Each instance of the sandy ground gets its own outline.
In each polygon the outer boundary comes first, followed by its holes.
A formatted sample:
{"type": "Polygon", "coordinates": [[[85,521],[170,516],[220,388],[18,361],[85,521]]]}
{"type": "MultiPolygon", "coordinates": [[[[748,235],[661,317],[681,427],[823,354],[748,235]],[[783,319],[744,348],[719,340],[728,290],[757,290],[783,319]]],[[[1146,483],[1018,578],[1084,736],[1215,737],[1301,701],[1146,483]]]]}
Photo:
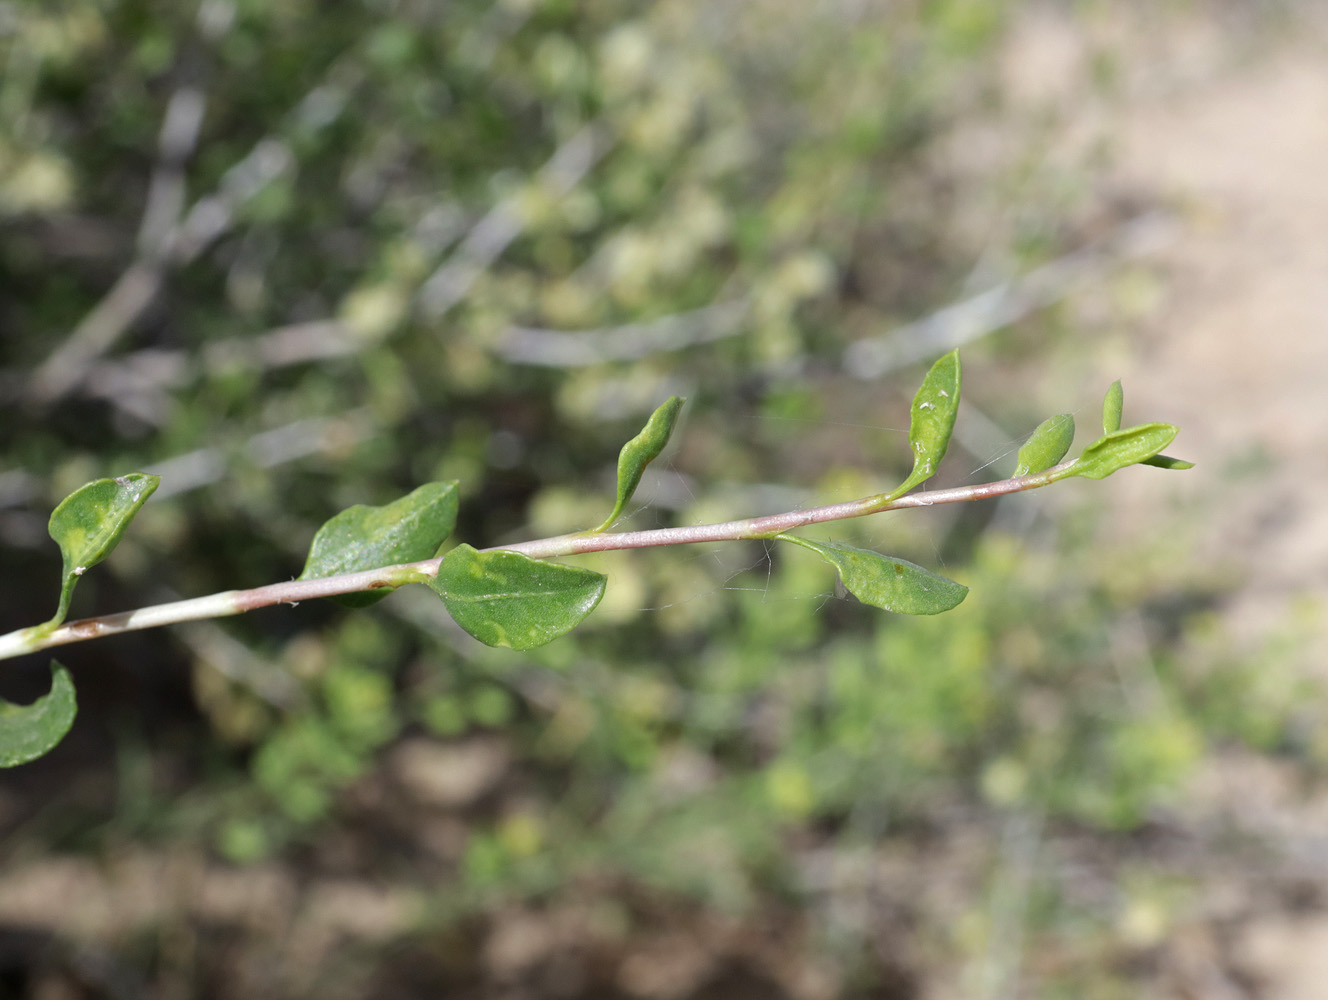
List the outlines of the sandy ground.
{"type": "Polygon", "coordinates": [[[1198,499],[1205,522],[1201,556],[1237,568],[1243,583],[1228,613],[1235,626],[1273,624],[1296,595],[1328,592],[1328,300],[1328,33],[1302,38],[1275,57],[1238,71],[1209,86],[1133,107],[1121,121],[1119,174],[1122,182],[1179,206],[1184,220],[1179,237],[1162,257],[1166,276],[1162,300],[1141,338],[1140,351],[1125,360],[1124,376],[1134,414],[1177,422],[1184,430],[1176,448],[1201,462],[1176,488],[1198,499]]]}
{"type": "MultiPolygon", "coordinates": [[[[1108,484],[1122,503],[1126,533],[1156,519],[1158,489],[1182,500],[1195,521],[1196,561],[1240,582],[1224,612],[1233,636],[1253,637],[1315,607],[1320,627],[1305,656],[1309,669],[1328,677],[1328,632],[1323,627],[1328,589],[1328,203],[1328,32],[1312,26],[1248,63],[1202,83],[1130,102],[1119,111],[1117,183],[1177,208],[1181,224],[1176,238],[1161,255],[1161,298],[1126,353],[1113,355],[1105,379],[1122,376],[1127,389],[1127,417],[1168,420],[1184,429],[1173,451],[1200,462],[1196,470],[1164,481],[1158,476],[1119,477],[1108,484]]],[[[1328,995],[1328,920],[1321,913],[1257,920],[1236,941],[1242,965],[1262,987],[1256,995],[1283,1000],[1307,1000],[1328,995]]],[[[1322,811],[1285,796],[1269,817],[1286,807],[1292,838],[1322,840],[1322,811]]],[[[1318,880],[1328,882],[1319,848],[1318,880]]]]}

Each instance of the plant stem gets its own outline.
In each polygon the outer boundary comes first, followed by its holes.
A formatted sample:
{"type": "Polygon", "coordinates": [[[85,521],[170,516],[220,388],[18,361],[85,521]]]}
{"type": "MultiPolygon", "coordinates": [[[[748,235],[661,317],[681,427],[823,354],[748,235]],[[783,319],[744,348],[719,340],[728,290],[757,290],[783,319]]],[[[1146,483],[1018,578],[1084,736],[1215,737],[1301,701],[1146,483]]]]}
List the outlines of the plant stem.
{"type": "Polygon", "coordinates": [[[977,500],[1038,488],[1061,478],[1057,474],[1073,463],[1068,462],[1037,474],[988,483],[909,495],[885,502],[875,496],[844,503],[726,522],[606,534],[579,533],[495,547],[524,554],[533,558],[545,558],[593,552],[708,542],[766,538],[807,525],[841,520],[899,509],[977,500]]]}
{"type": "MultiPolygon", "coordinates": [[[[1073,462],[1067,462],[1036,474],[969,486],[911,494],[886,502],[875,496],[843,503],[725,522],[616,533],[576,533],[485,549],[511,551],[537,559],[594,552],[697,543],[768,538],[804,526],[895,510],[985,499],[1042,487],[1061,478],[1073,462]]],[[[0,637],[0,659],[7,659],[46,648],[115,634],[196,620],[229,616],[268,606],[377,589],[394,589],[407,583],[424,582],[436,576],[442,558],[308,580],[293,580],[247,590],[236,590],[72,622],[41,635],[41,627],[21,629],[0,637]]]]}

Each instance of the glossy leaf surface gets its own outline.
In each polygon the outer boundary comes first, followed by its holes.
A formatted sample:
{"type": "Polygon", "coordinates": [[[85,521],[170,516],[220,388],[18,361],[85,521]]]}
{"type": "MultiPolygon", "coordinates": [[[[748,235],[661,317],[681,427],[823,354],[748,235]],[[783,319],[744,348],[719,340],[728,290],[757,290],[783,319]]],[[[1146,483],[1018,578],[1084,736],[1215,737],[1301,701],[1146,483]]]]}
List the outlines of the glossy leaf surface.
{"type": "Polygon", "coordinates": [[[605,531],[619,518],[639,484],[646,466],[658,456],[667,444],[685,400],[682,396],[673,396],[654,411],[643,429],[623,446],[619,454],[617,470],[617,492],[615,505],[611,513],[594,531],[605,531]]]}
{"type": "Polygon", "coordinates": [[[946,453],[955,422],[960,396],[962,376],[958,350],[944,356],[934,363],[916,394],[911,406],[909,440],[914,459],[914,470],[899,487],[884,497],[887,501],[897,498],[932,476],[946,453]]]}
{"type": "Polygon", "coordinates": [[[1118,379],[1111,384],[1105,396],[1103,407],[1103,429],[1105,434],[1111,434],[1121,429],[1123,410],[1123,389],[1121,381],[1118,379]]]}
{"type": "Polygon", "coordinates": [[[430,583],[458,624],[479,641],[491,646],[505,646],[520,650],[536,648],[568,632],[586,618],[597,605],[605,592],[606,576],[589,570],[533,559],[518,553],[498,550],[481,552],[464,543],[451,551],[442,560],[437,577],[430,583]]]}
{"type": "Polygon", "coordinates": [[[52,512],[48,526],[49,534],[60,547],[63,559],[62,586],[58,611],[48,626],[54,627],[64,620],[75,585],[84,572],[104,559],[115,548],[127,527],[143,504],[159,485],[159,476],[140,473],[132,473],[121,477],[100,479],[86,484],[65,498],[52,512]]]}
{"type": "Polygon", "coordinates": [[[72,726],[77,710],[74,686],[66,669],[52,660],[52,682],[50,692],[28,705],[22,706],[0,701],[0,767],[13,767],[41,757],[58,744],[72,726]]]}
{"type": "MultiPolygon", "coordinates": [[[[454,482],[433,482],[422,486],[394,502],[380,506],[358,505],[348,508],[327,521],[316,534],[300,579],[312,579],[430,559],[454,529],[458,511],[458,484],[454,482]]],[[[331,598],[348,607],[362,607],[382,599],[391,591],[385,588],[331,598]]]]}
{"type": "Polygon", "coordinates": [[[1049,418],[1039,425],[1018,452],[1016,468],[1013,475],[1017,477],[1045,471],[1061,461],[1073,443],[1076,428],[1071,414],[1060,414],[1049,418]]]}
{"type": "Polygon", "coordinates": [[[835,566],[845,587],[862,602],[885,610],[914,615],[932,615],[951,610],[963,601],[968,591],[967,587],[905,560],[884,556],[876,552],[837,543],[814,542],[797,536],[782,534],[775,537],[814,551],[835,566]]]}
{"type": "Polygon", "coordinates": [[[1153,423],[1136,426],[1105,435],[1087,447],[1073,465],[1066,470],[1066,476],[1078,476],[1093,479],[1102,479],[1123,468],[1144,462],[1155,455],[1174,439],[1179,430],[1174,426],[1162,423],[1153,423]]]}

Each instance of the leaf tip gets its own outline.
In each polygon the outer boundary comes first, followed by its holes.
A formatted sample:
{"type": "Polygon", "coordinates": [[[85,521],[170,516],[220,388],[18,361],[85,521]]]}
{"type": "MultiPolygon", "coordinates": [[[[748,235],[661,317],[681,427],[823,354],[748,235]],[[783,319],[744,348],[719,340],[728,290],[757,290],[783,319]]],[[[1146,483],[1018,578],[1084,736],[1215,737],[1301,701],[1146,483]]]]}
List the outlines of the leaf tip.
{"type": "Polygon", "coordinates": [[[12,767],[35,760],[49,752],[63,739],[71,727],[77,712],[77,704],[74,686],[67,669],[53,659],[50,666],[52,676],[50,691],[27,706],[17,706],[0,701],[0,767],[12,767]]]}

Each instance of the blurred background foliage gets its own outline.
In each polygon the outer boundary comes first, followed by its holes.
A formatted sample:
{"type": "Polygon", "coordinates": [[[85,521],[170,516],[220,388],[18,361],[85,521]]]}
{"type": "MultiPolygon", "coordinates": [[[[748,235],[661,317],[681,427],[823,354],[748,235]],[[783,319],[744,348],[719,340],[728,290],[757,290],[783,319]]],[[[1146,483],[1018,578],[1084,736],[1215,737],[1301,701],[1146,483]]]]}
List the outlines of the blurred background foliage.
{"type": "MultiPolygon", "coordinates": [[[[291,578],[318,524],[351,503],[384,503],[434,478],[461,480],[460,538],[477,546],[581,528],[604,516],[618,447],[670,392],[691,398],[677,441],[641,490],[636,526],[713,520],[847,498],[892,485],[907,468],[906,405],[925,361],[957,342],[999,329],[967,349],[968,395],[948,482],[1009,473],[1018,441],[1052,408],[1079,407],[1075,343],[1057,311],[936,312],[1124,232],[1147,208],[1093,189],[1094,147],[1066,160],[1047,150],[1056,114],[1009,98],[1007,33],[1023,4],[957,0],[816,5],[540,0],[313,3],[75,1],[0,4],[0,512],[4,630],[49,617],[60,569],[44,521],[57,499],[90,478],[141,469],[165,480],[111,561],[79,587],[77,615],[291,578]]],[[[829,536],[945,567],[974,590],[957,612],[921,621],[880,614],[844,599],[818,559],[752,545],[586,557],[611,578],[605,606],[573,636],[525,655],[477,646],[425,594],[401,593],[369,612],[310,605],[69,648],[83,709],[71,738],[48,759],[2,779],[3,864],[75,858],[172,886],[169,903],[140,908],[109,875],[7,927],[22,956],[0,968],[6,995],[111,996],[923,996],[947,983],[997,997],[1028,938],[1037,995],[1128,996],[1149,970],[1129,959],[1167,936],[1187,890],[1129,846],[1171,836],[1176,791],[1223,746],[1318,759],[1301,684],[1284,670],[1296,629],[1255,664],[1228,652],[1214,605],[1223,583],[1187,572],[1183,529],[1138,552],[1094,546],[1092,508],[1038,497],[834,528],[829,536]],[[1029,853],[1054,841],[1064,863],[1030,868],[1029,853]],[[114,917],[77,916],[83,898],[114,917]]],[[[42,688],[45,660],[6,668],[2,695],[26,701],[42,688]]],[[[1116,54],[1105,45],[1071,88],[1110,90],[1116,54]]]]}

